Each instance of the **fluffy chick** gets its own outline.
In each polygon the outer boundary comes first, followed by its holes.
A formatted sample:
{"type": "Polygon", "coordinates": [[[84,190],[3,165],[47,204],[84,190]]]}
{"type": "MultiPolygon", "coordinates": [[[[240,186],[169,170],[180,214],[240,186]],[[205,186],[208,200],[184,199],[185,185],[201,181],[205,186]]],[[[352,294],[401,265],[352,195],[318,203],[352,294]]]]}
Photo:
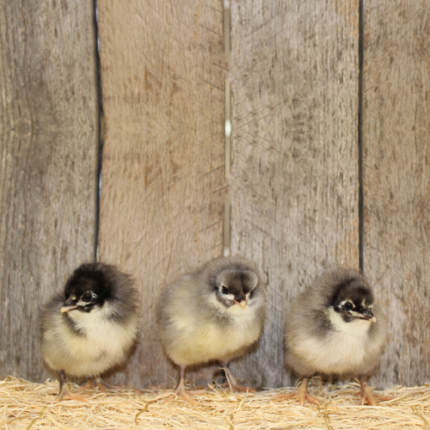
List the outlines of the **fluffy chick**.
{"type": "Polygon", "coordinates": [[[185,389],[185,370],[187,366],[201,364],[212,361],[218,361],[224,369],[230,388],[235,391],[247,391],[246,387],[240,387],[228,367],[229,361],[242,355],[259,339],[263,329],[265,308],[264,289],[257,269],[254,263],[244,258],[237,257],[218,258],[209,262],[192,273],[186,274],[175,281],[165,286],[161,293],[158,306],[158,315],[161,341],[168,356],[180,368],[180,373],[176,393],[188,401],[193,401],[185,389]]]}
{"type": "Polygon", "coordinates": [[[42,355],[49,368],[56,372],[60,387],[58,400],[65,398],[83,400],[85,397],[69,393],[66,376],[80,379],[96,378],[108,370],[123,363],[126,359],[135,341],[138,330],[138,294],[134,287],[130,276],[121,272],[114,266],[101,263],[86,263],[77,268],[69,278],[62,293],[57,293],[43,309],[41,324],[42,355]]]}
{"type": "Polygon", "coordinates": [[[292,303],[285,327],[285,363],[303,378],[301,386],[295,393],[280,396],[285,397],[297,396],[302,406],[306,400],[317,405],[318,400],[307,392],[307,381],[315,372],[330,375],[358,376],[361,384],[362,404],[368,403],[375,406],[375,395],[367,384],[367,379],[378,364],[386,341],[387,328],[385,319],[376,306],[371,288],[360,273],[352,269],[340,268],[321,276],[292,303]]]}

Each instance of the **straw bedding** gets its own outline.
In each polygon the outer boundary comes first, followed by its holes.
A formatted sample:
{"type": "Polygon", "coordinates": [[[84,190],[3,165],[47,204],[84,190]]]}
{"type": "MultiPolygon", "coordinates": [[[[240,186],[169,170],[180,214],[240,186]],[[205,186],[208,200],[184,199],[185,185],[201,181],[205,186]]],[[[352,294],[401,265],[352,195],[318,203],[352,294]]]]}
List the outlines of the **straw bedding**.
{"type": "MultiPolygon", "coordinates": [[[[410,388],[401,387],[385,390],[383,394],[398,397],[394,400],[378,403],[377,407],[361,406],[356,395],[360,386],[355,383],[340,386],[330,385],[311,385],[311,392],[325,401],[318,407],[313,405],[300,407],[295,399],[287,400],[276,400],[276,394],[291,391],[291,389],[268,390],[252,394],[232,394],[226,390],[208,388],[205,394],[197,395],[198,405],[193,405],[177,399],[163,404],[164,399],[172,393],[168,390],[150,390],[140,393],[128,388],[104,393],[94,390],[87,392],[88,402],[66,400],[61,402],[55,400],[59,385],[51,380],[41,385],[12,377],[0,381],[0,428],[9,429],[118,429],[221,429],[226,430],[253,429],[257,430],[306,429],[379,429],[383,430],[402,429],[430,429],[430,385],[410,388]]],[[[78,386],[72,386],[76,391],[78,386]]]]}

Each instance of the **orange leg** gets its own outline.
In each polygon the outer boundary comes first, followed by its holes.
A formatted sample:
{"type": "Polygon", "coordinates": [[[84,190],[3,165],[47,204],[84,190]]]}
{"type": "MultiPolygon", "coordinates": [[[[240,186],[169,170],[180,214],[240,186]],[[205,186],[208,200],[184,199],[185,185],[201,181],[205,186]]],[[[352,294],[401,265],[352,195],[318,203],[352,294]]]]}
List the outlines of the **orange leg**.
{"type": "Polygon", "coordinates": [[[320,404],[320,403],[319,399],[309,394],[309,393],[307,389],[308,377],[304,377],[300,386],[297,390],[291,393],[287,394],[280,394],[275,397],[279,398],[286,399],[297,397],[301,406],[304,406],[307,400],[310,403],[316,404],[316,405],[320,404]]]}
{"type": "Polygon", "coordinates": [[[224,362],[220,362],[222,368],[224,369],[228,383],[232,392],[248,392],[255,393],[254,389],[250,387],[242,386],[238,384],[236,379],[230,370],[228,366],[228,362],[222,361],[224,362]]]}
{"type": "Polygon", "coordinates": [[[175,395],[172,395],[166,398],[163,403],[166,403],[170,401],[175,399],[177,396],[190,403],[194,404],[198,404],[198,403],[192,396],[192,394],[200,394],[205,392],[203,391],[189,391],[187,392],[185,388],[185,372],[186,366],[180,366],[179,378],[177,388],[176,386],[175,392],[176,396],[175,395]]]}
{"type": "Polygon", "coordinates": [[[359,376],[359,377],[361,388],[361,404],[363,405],[368,404],[372,406],[376,406],[375,398],[377,398],[383,401],[391,400],[395,399],[395,397],[389,396],[384,396],[376,393],[368,386],[366,378],[362,375],[359,376]]]}
{"type": "Polygon", "coordinates": [[[85,396],[83,396],[76,394],[71,393],[67,381],[65,372],[62,370],[58,370],[57,373],[59,381],[59,392],[57,396],[57,400],[59,401],[64,400],[72,400],[85,401],[87,400],[85,396]]]}

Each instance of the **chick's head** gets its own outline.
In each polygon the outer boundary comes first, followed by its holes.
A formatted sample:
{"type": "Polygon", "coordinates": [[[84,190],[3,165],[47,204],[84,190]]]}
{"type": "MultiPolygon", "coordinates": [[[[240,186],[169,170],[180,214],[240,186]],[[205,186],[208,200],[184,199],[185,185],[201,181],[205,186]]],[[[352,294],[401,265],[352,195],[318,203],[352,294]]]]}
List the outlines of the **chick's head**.
{"type": "Polygon", "coordinates": [[[90,312],[96,306],[103,306],[104,302],[111,297],[113,287],[102,270],[94,270],[93,266],[86,267],[85,265],[77,269],[69,279],[66,284],[64,291],[65,299],[61,312],[79,311],[84,312],[90,312]]]}
{"type": "Polygon", "coordinates": [[[338,286],[331,300],[331,304],[336,312],[342,317],[345,322],[351,322],[359,320],[364,320],[376,322],[376,318],[374,315],[372,310],[374,302],[373,294],[370,288],[366,285],[360,282],[352,282],[338,286]]]}
{"type": "Polygon", "coordinates": [[[216,278],[214,288],[217,298],[222,304],[228,308],[235,305],[238,305],[243,308],[253,299],[257,291],[258,283],[258,277],[255,272],[248,270],[226,269],[219,273],[216,278]]]}

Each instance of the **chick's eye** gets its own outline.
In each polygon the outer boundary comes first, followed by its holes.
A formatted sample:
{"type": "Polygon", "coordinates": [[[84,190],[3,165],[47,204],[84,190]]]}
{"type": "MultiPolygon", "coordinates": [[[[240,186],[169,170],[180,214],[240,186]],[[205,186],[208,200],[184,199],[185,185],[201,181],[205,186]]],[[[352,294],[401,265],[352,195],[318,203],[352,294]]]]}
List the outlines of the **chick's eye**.
{"type": "Polygon", "coordinates": [[[81,298],[84,302],[90,302],[92,299],[92,294],[90,293],[84,293],[81,298]]]}
{"type": "Polygon", "coordinates": [[[251,298],[254,296],[255,292],[255,290],[252,290],[249,295],[250,299],[251,298]]]}
{"type": "Polygon", "coordinates": [[[353,307],[352,303],[348,302],[347,301],[344,305],[344,309],[348,311],[353,309],[353,307]]]}
{"type": "Polygon", "coordinates": [[[224,286],[223,286],[221,290],[223,294],[227,295],[229,292],[228,293],[228,288],[224,286]]]}

